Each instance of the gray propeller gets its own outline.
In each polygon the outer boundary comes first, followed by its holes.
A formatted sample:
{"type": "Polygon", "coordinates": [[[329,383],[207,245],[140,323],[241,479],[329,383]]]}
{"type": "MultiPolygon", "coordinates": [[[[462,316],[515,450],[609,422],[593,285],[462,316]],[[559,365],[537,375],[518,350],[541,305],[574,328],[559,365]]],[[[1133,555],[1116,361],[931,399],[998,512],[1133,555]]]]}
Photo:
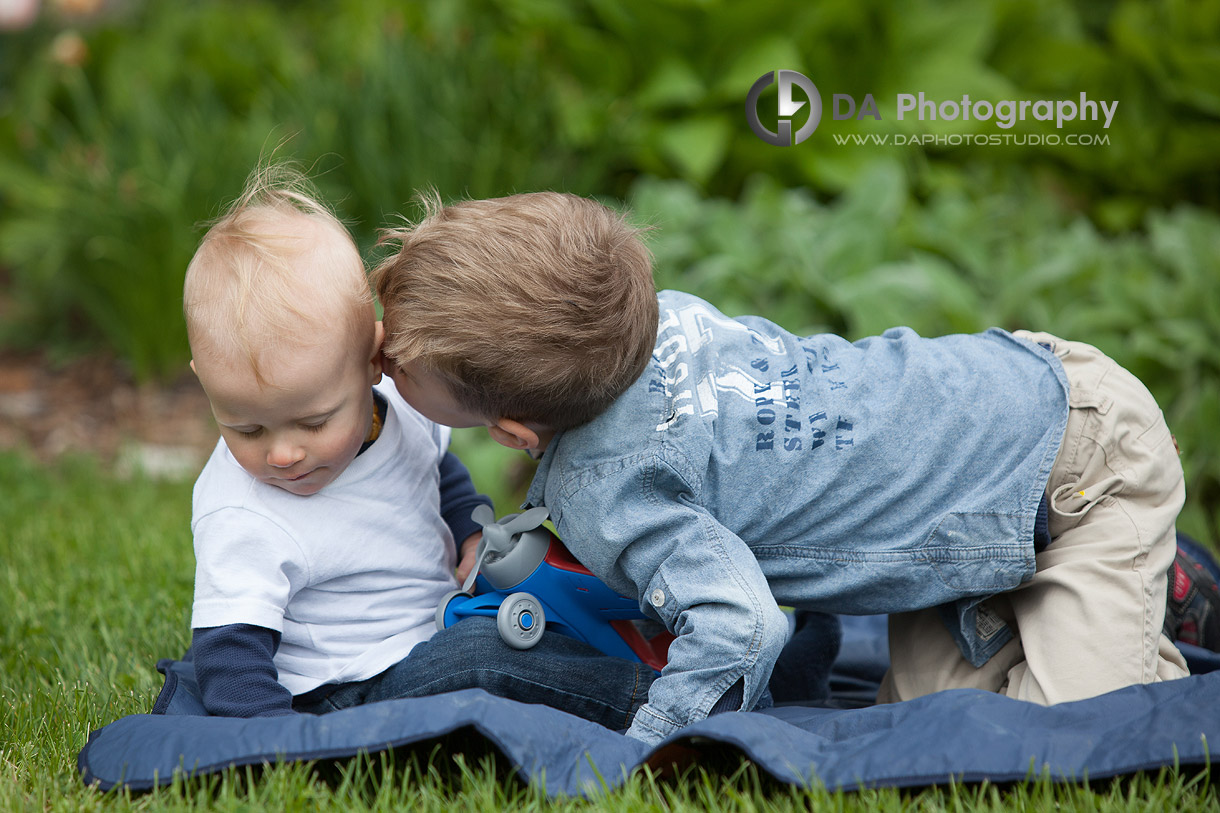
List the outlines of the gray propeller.
{"type": "Polygon", "coordinates": [[[491,508],[486,505],[479,505],[472,513],[472,519],[482,527],[483,533],[477,548],[476,561],[462,586],[462,591],[469,592],[487,556],[492,554],[497,559],[502,557],[512,550],[515,544],[513,539],[522,533],[539,528],[548,516],[550,511],[545,507],[534,507],[520,514],[510,514],[497,522],[491,508]]]}

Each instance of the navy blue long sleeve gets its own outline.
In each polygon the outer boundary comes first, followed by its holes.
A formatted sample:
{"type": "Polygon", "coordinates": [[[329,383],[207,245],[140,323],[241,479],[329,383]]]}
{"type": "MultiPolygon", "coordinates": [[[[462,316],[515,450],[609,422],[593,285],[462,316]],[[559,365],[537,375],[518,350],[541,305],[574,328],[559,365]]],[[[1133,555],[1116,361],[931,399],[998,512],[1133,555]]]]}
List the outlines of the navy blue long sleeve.
{"type": "Polygon", "coordinates": [[[451,452],[447,452],[439,465],[440,481],[440,508],[442,517],[452,533],[460,555],[460,547],[463,541],[472,534],[480,530],[480,526],[471,519],[471,514],[475,507],[482,504],[491,506],[491,500],[477,491],[464,464],[451,452]]]}
{"type": "Polygon", "coordinates": [[[280,633],[266,628],[245,624],[234,624],[218,627],[194,629],[191,647],[196,677],[205,707],[211,715],[242,718],[294,714],[291,692],[279,682],[273,658],[280,641],[280,633]]]}

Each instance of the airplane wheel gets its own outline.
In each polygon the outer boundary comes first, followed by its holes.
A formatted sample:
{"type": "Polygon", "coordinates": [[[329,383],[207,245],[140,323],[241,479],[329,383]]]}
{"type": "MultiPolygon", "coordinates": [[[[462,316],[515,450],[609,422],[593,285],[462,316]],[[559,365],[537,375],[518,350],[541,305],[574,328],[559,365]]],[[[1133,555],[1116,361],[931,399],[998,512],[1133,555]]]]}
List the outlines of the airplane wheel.
{"type": "Polygon", "coordinates": [[[435,619],[436,626],[438,631],[446,628],[445,615],[451,602],[457,599],[465,599],[473,597],[470,593],[459,590],[454,590],[443,596],[436,610],[435,619]]]}
{"type": "Polygon", "coordinates": [[[504,599],[497,614],[497,626],[502,639],[511,647],[524,650],[535,646],[540,640],[545,627],[545,615],[541,606],[531,594],[517,591],[504,599]]]}

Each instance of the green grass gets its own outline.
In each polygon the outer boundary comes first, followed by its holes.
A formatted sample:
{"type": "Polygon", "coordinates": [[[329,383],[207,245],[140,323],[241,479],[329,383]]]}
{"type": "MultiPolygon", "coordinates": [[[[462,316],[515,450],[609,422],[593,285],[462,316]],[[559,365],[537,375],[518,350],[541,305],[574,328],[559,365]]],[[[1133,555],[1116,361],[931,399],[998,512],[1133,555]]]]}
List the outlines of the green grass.
{"type": "Polygon", "coordinates": [[[41,468],[19,452],[0,452],[0,735],[0,811],[53,810],[325,810],[487,810],[760,811],[783,810],[872,811],[1007,811],[1011,810],[1204,811],[1220,809],[1220,802],[1207,774],[1192,775],[1171,770],[1124,781],[1058,786],[1043,778],[1011,786],[957,785],[919,791],[870,790],[845,794],[778,784],[747,764],[723,771],[697,770],[674,780],[638,773],[621,786],[586,799],[553,799],[516,779],[504,761],[477,749],[378,756],[334,766],[280,766],[261,771],[235,771],[203,781],[179,782],[148,795],[104,794],[82,786],[74,762],[89,733],[123,715],[149,711],[161,683],[153,665],[158,658],[179,655],[187,644],[193,561],[188,527],[191,484],[120,481],[83,458],[41,468]]]}

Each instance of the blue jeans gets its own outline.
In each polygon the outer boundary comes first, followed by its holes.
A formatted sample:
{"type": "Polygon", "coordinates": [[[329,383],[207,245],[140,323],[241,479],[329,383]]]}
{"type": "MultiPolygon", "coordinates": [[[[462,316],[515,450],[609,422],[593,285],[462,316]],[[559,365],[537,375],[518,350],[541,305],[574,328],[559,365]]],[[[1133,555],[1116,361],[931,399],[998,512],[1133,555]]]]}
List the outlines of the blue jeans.
{"type": "Polygon", "coordinates": [[[377,701],[439,694],[478,687],[492,694],[522,702],[545,704],[616,730],[628,728],[636,711],[645,701],[656,674],[646,665],[608,656],[576,639],[560,634],[545,634],[534,648],[516,651],[502,641],[493,618],[471,617],[436,633],[431,639],[416,646],[407,657],[375,677],[357,682],[325,685],[293,699],[296,711],[320,714],[377,701]]]}
{"type": "MultiPolygon", "coordinates": [[[[293,699],[296,711],[320,714],[376,701],[432,695],[478,687],[492,694],[526,703],[542,703],[617,730],[628,729],[637,709],[645,702],[656,674],[643,664],[609,656],[575,639],[556,633],[546,633],[532,650],[515,650],[502,641],[493,618],[475,616],[462,620],[415,647],[406,658],[377,676],[358,682],[325,685],[293,699]]],[[[778,660],[771,684],[777,701],[818,704],[829,699],[829,672],[839,647],[840,630],[837,618],[819,613],[797,612],[796,631],[778,660]]],[[[769,691],[755,708],[766,708],[772,704],[769,691]]]]}

